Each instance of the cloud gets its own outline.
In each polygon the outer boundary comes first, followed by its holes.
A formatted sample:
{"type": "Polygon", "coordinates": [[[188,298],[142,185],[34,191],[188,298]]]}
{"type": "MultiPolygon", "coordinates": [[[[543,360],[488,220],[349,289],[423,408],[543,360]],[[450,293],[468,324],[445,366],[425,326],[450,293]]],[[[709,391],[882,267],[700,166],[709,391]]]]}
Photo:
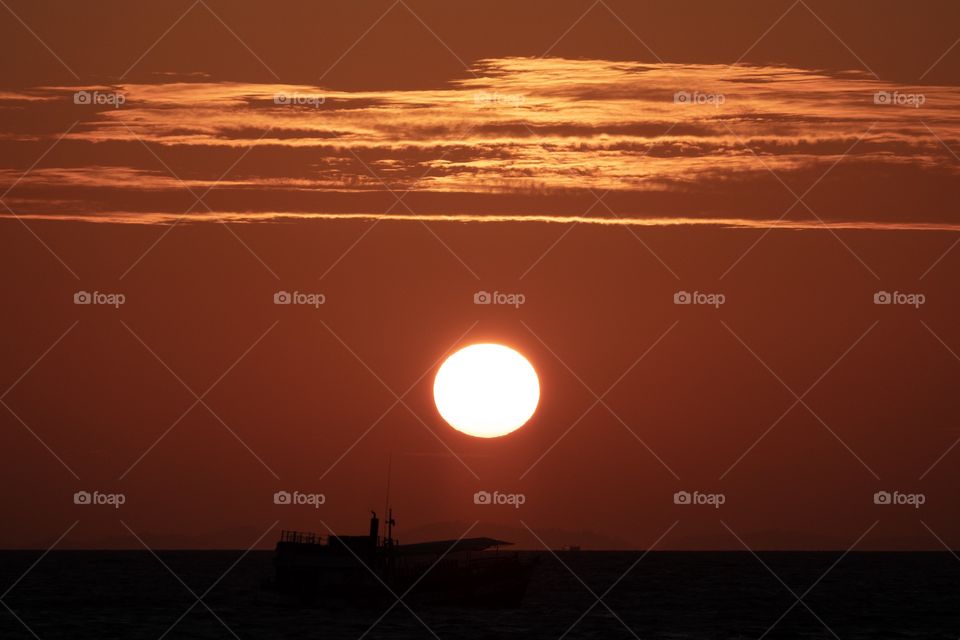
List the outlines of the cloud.
{"type": "MultiPolygon", "coordinates": [[[[237,223],[264,223],[293,220],[310,221],[337,220],[410,222],[471,223],[577,224],[620,227],[710,226],[734,229],[825,230],[917,231],[960,231],[960,223],[898,223],[858,221],[830,222],[814,219],[789,220],[775,219],[652,217],[613,217],[528,214],[507,215],[501,214],[480,215],[476,214],[322,213],[272,212],[224,212],[179,214],[156,212],[114,212],[107,214],[24,214],[15,216],[27,220],[33,219],[120,224],[169,224],[218,222],[237,223]]],[[[13,219],[14,215],[3,213],[0,218],[13,219]]]]}
{"type": "MultiPolygon", "coordinates": [[[[771,215],[742,209],[743,194],[772,181],[771,171],[785,186],[800,178],[808,184],[839,163],[874,181],[936,182],[933,192],[956,179],[960,163],[947,150],[960,147],[960,88],[944,86],[894,87],[857,72],[829,73],[775,66],[646,64],[601,60],[508,58],[476,62],[474,76],[426,91],[344,91],[316,86],[197,81],[90,87],[43,87],[0,94],[0,109],[16,113],[29,109],[0,140],[0,148],[12,151],[49,146],[74,119],[81,122],[63,138],[57,165],[38,169],[21,178],[22,167],[0,169],[0,184],[26,190],[34,208],[41,192],[53,202],[71,199],[60,191],[95,191],[96,213],[110,212],[111,202],[135,192],[214,188],[221,191],[269,190],[283,200],[292,194],[416,192],[439,198],[445,194],[490,196],[496,198],[551,196],[587,191],[626,194],[633,217],[664,218],[649,205],[650,198],[674,197],[667,209],[712,206],[726,219],[771,215]],[[120,93],[126,98],[121,106],[73,104],[71,97],[78,90],[120,93]]],[[[687,211],[687,219],[709,215],[708,211],[687,211]]],[[[344,211],[365,209],[346,203],[344,211]]]]}

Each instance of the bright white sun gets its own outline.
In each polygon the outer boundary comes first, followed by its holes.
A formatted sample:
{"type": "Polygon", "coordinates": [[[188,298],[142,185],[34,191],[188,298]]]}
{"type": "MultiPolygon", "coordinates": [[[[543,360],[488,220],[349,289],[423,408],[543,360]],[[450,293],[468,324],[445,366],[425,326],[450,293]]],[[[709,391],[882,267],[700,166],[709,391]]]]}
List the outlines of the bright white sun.
{"type": "Polygon", "coordinates": [[[526,423],[537,409],[540,393],[539,382],[536,372],[528,360],[515,350],[498,344],[484,343],[468,346],[449,356],[439,369],[434,382],[434,398],[439,413],[454,428],[471,436],[487,438],[499,437],[512,432],[526,423]]]}

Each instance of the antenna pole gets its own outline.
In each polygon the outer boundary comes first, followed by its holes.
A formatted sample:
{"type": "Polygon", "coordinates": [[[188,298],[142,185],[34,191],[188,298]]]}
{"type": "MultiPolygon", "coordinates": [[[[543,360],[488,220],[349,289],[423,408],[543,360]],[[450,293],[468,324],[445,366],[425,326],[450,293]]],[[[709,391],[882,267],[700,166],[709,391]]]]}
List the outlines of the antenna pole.
{"type": "MultiPolygon", "coordinates": [[[[386,490],[386,495],[384,513],[388,515],[387,520],[391,519],[389,515],[390,494],[390,490],[392,471],[392,450],[388,458],[388,468],[386,490]]],[[[384,542],[386,545],[393,532],[388,530],[388,523],[384,521],[385,535],[386,533],[384,542]]]]}

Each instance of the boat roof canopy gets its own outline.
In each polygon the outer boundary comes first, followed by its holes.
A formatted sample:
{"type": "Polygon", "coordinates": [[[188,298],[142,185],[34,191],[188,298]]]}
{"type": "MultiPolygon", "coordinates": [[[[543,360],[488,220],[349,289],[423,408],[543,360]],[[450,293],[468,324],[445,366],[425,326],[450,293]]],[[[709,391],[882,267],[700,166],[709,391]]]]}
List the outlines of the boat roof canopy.
{"type": "Polygon", "coordinates": [[[400,553],[419,554],[440,554],[456,552],[482,551],[493,547],[509,545],[514,543],[495,539],[482,537],[480,538],[465,538],[458,540],[452,540],[434,541],[410,544],[404,544],[399,547],[400,553]]]}

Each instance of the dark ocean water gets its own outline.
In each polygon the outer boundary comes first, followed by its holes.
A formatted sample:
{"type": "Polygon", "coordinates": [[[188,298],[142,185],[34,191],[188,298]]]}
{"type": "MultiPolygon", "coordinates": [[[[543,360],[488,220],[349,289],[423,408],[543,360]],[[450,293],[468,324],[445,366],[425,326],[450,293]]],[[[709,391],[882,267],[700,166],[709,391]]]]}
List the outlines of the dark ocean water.
{"type": "MultiPolygon", "coordinates": [[[[572,626],[597,600],[569,570],[547,553],[536,554],[541,560],[523,607],[501,610],[437,607],[411,602],[415,615],[399,604],[378,622],[391,601],[368,608],[335,607],[303,609],[277,603],[257,586],[270,572],[271,552],[251,552],[205,595],[200,605],[190,591],[202,596],[241,555],[241,551],[159,552],[159,556],[187,585],[182,584],[148,552],[57,552],[47,554],[1,601],[0,638],[243,638],[434,638],[598,638],[728,639],[748,638],[828,638],[857,639],[960,638],[960,563],[949,553],[851,553],[845,557],[799,603],[786,587],[750,553],[653,552],[647,555],[604,597],[588,614],[572,626]]],[[[799,597],[840,557],[839,553],[766,552],[759,556],[799,597]]],[[[640,555],[634,552],[586,552],[562,557],[572,571],[599,596],[608,590],[640,555]]],[[[0,551],[0,588],[6,590],[39,556],[39,552],[0,551]]]]}

